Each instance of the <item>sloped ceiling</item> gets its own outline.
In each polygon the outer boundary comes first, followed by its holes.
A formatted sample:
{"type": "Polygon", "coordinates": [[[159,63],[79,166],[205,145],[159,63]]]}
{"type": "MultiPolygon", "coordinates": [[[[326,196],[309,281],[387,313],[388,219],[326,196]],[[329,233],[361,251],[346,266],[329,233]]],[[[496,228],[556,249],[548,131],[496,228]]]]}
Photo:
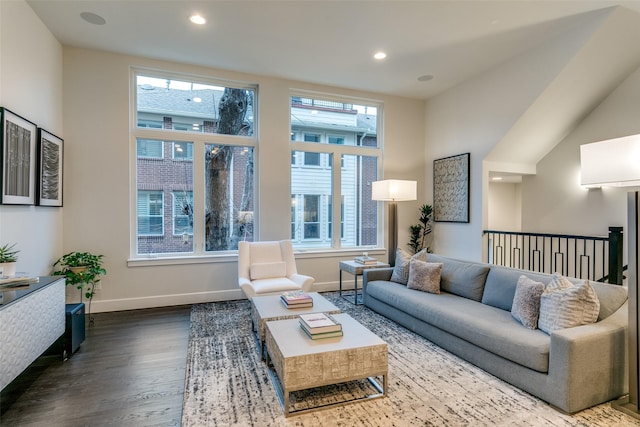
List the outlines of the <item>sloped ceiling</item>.
{"type": "Polygon", "coordinates": [[[640,13],[625,8],[617,7],[609,10],[599,19],[574,30],[571,35],[565,35],[554,43],[566,42],[570,37],[574,46],[564,48],[565,56],[561,61],[546,65],[556,67],[551,71],[553,75],[518,119],[485,159],[498,164],[509,165],[511,171],[519,169],[529,170],[547,154],[569,133],[610,93],[629,75],[640,66],[640,50],[637,46],[637,42],[640,38],[640,13]]]}

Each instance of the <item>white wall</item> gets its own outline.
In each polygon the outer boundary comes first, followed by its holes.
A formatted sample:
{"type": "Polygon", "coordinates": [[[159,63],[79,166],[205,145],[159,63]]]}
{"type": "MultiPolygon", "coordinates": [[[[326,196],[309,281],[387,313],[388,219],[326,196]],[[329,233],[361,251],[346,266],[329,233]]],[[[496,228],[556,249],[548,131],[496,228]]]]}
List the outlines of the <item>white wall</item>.
{"type": "MultiPolygon", "coordinates": [[[[22,116],[54,134],[64,139],[62,109],[62,47],[24,1],[0,1],[0,105],[22,116]]],[[[17,269],[39,275],[46,275],[50,273],[52,264],[62,253],[62,217],[64,208],[2,205],[0,209],[0,244],[15,242],[20,250],[17,269]]]]}
{"type": "MultiPolygon", "coordinates": [[[[627,226],[627,191],[637,188],[607,188],[586,190],[580,186],[580,157],[579,146],[583,144],[640,133],[640,68],[634,72],[617,88],[570,134],[538,164],[538,175],[523,178],[522,227],[528,231],[562,232],[572,234],[607,235],[609,226],[627,226]]],[[[616,164],[607,166],[615,168],[616,164]]]]}
{"type": "Polygon", "coordinates": [[[521,224],[521,208],[522,202],[521,198],[522,194],[520,183],[489,183],[488,200],[488,224],[487,228],[490,230],[505,231],[522,231],[521,224]]]}
{"type": "MultiPolygon", "coordinates": [[[[136,177],[129,174],[131,146],[129,135],[130,117],[129,111],[131,67],[144,67],[259,84],[259,139],[257,177],[260,240],[288,238],[290,231],[289,213],[290,207],[289,177],[290,163],[289,128],[289,89],[297,89],[339,94],[383,101],[385,114],[384,133],[384,177],[421,180],[423,174],[424,102],[266,77],[127,56],[97,51],[64,47],[64,122],[66,133],[65,183],[64,251],[86,250],[105,255],[105,265],[108,272],[91,310],[103,311],[218,300],[242,297],[237,282],[236,256],[221,257],[171,265],[158,265],[152,262],[145,266],[128,266],[130,242],[130,181],[136,177]]],[[[336,289],[338,277],[338,260],[352,258],[354,253],[330,254],[303,254],[298,257],[299,272],[314,276],[319,289],[336,289]]],[[[401,204],[399,219],[399,242],[408,241],[408,225],[417,221],[417,208],[424,200],[401,204]]]]}

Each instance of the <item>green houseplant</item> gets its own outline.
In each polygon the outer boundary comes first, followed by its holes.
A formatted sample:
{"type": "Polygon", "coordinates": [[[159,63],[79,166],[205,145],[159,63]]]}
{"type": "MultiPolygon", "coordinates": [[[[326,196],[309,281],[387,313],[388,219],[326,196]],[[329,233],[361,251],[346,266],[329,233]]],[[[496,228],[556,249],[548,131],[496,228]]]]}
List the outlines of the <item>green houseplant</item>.
{"type": "Polygon", "coordinates": [[[7,244],[0,246],[0,276],[13,276],[15,273],[15,267],[18,257],[19,250],[15,249],[16,243],[7,244]]]}
{"type": "Polygon", "coordinates": [[[432,231],[433,209],[431,205],[425,204],[419,208],[420,213],[419,224],[412,225],[409,227],[410,235],[410,240],[408,244],[409,247],[414,255],[426,247],[428,252],[430,252],[429,245],[429,238],[432,231]]]}
{"type": "Polygon", "coordinates": [[[89,319],[89,325],[93,325],[93,318],[91,315],[91,302],[96,290],[96,286],[100,281],[102,276],[107,274],[103,264],[104,255],[97,255],[87,252],[71,252],[64,255],[56,261],[53,265],[54,270],[53,274],[58,275],[65,276],[66,280],[66,285],[74,285],[80,292],[81,303],[85,297],[88,301],[87,312],[89,319]]]}

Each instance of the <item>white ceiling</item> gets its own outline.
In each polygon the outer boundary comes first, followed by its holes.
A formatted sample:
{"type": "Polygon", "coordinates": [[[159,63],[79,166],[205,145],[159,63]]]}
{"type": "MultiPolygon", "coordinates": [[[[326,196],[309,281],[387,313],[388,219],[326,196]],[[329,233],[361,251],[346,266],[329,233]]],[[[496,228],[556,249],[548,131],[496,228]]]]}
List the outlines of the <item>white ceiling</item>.
{"type": "Polygon", "coordinates": [[[107,0],[26,0],[62,45],[102,50],[368,91],[425,99],[449,88],[571,28],[589,17],[589,12],[620,4],[640,12],[640,0],[615,2],[602,0],[522,1],[518,0],[476,1],[345,1],[311,0],[269,1],[107,0]],[[104,18],[106,25],[91,25],[80,17],[81,12],[92,12],[104,18]],[[193,12],[200,12],[209,21],[203,27],[196,27],[187,20],[193,12]],[[389,56],[383,61],[375,61],[371,56],[378,50],[385,50],[389,56]],[[433,75],[433,79],[421,83],[417,78],[424,75],[433,75]]]}

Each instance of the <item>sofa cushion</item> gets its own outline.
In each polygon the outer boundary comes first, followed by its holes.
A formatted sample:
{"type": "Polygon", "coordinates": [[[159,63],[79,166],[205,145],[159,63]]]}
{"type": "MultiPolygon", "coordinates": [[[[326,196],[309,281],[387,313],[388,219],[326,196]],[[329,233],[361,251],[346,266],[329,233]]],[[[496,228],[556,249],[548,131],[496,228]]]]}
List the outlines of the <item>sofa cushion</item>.
{"type": "Polygon", "coordinates": [[[417,259],[422,261],[426,261],[426,250],[419,251],[419,252],[413,255],[410,254],[406,251],[404,249],[398,248],[396,254],[395,264],[391,278],[391,281],[406,285],[408,280],[409,274],[409,264],[412,259],[417,259]]]}
{"type": "Polygon", "coordinates": [[[506,310],[511,312],[517,283],[520,276],[524,274],[529,278],[535,281],[543,283],[545,285],[551,281],[552,275],[527,271],[501,266],[491,265],[486,281],[482,299],[482,303],[506,310]]]}
{"type": "Polygon", "coordinates": [[[429,263],[415,259],[410,260],[409,277],[407,283],[407,287],[411,289],[438,294],[440,293],[440,286],[442,263],[429,263]]]}
{"type": "Polygon", "coordinates": [[[441,275],[441,290],[453,294],[477,301],[481,301],[485,283],[489,269],[488,265],[452,259],[433,254],[427,254],[426,262],[443,263],[441,275]]]}
{"type": "Polygon", "coordinates": [[[541,372],[548,372],[549,360],[550,336],[539,330],[529,330],[516,321],[509,312],[476,302],[472,300],[444,292],[438,295],[409,289],[405,286],[387,281],[372,281],[367,284],[367,298],[374,298],[403,311],[412,316],[488,351],[526,367],[541,372]]]}
{"type": "Polygon", "coordinates": [[[522,275],[519,279],[516,288],[511,312],[513,317],[526,327],[530,329],[537,329],[539,316],[541,296],[545,288],[544,283],[533,281],[526,276],[522,275]]]}
{"type": "Polygon", "coordinates": [[[596,293],[587,280],[575,284],[559,274],[554,274],[552,280],[546,287],[541,297],[539,328],[549,334],[555,330],[568,328],[596,322],[599,314],[600,304],[596,293]]]}
{"type": "Polygon", "coordinates": [[[282,261],[278,262],[272,262],[254,263],[250,265],[250,276],[251,280],[255,280],[271,278],[284,277],[286,276],[286,263],[282,261]]]}

